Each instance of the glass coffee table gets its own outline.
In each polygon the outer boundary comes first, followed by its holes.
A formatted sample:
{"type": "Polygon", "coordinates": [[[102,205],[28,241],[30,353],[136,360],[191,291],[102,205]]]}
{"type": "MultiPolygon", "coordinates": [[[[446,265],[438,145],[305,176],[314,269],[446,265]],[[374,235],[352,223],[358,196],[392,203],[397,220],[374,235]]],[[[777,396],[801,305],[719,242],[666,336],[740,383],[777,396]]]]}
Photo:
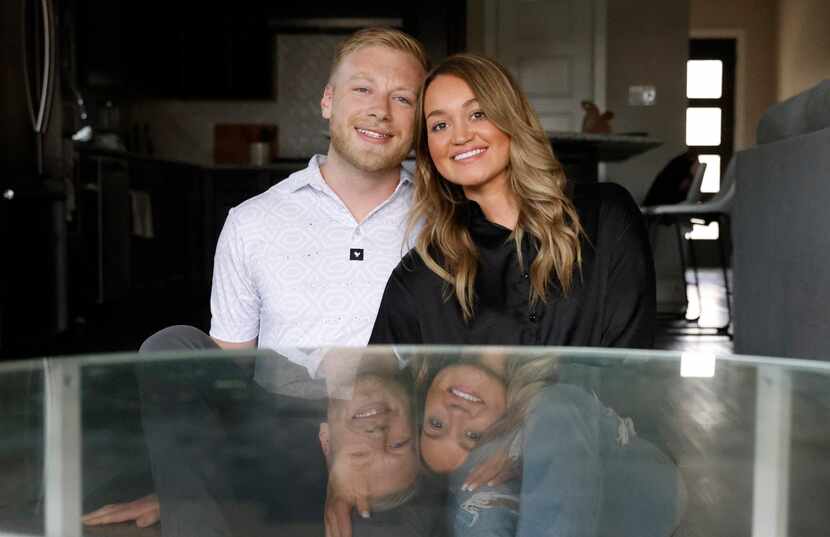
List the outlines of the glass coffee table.
{"type": "Polygon", "coordinates": [[[0,536],[161,535],[326,535],[327,520],[329,535],[568,535],[783,536],[826,535],[830,522],[830,366],[822,362],[700,353],[546,347],[371,347],[364,348],[284,349],[269,351],[70,356],[0,363],[0,536]],[[81,516],[109,504],[122,504],[155,493],[161,521],[143,529],[132,523],[82,525],[81,516]]]}

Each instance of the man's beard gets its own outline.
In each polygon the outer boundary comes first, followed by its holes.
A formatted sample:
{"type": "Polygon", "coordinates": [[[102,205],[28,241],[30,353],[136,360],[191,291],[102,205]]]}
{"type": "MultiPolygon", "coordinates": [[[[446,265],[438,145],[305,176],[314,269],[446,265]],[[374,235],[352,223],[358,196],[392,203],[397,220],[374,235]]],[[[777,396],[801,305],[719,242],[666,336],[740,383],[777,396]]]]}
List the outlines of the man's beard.
{"type": "Polygon", "coordinates": [[[360,144],[356,138],[357,134],[353,132],[355,127],[348,125],[331,124],[330,133],[332,146],[339,156],[356,168],[362,171],[372,173],[399,167],[401,163],[409,152],[410,147],[406,144],[400,145],[395,141],[388,142],[388,147],[380,146],[373,148],[368,144],[360,144]]]}

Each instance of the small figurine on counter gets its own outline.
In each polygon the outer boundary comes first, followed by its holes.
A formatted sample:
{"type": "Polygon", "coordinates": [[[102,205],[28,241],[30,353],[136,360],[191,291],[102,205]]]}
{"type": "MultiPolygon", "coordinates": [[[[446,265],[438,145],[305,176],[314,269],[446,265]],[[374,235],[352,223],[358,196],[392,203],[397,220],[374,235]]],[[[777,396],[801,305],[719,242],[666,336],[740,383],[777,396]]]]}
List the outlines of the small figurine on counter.
{"type": "Polygon", "coordinates": [[[612,131],[610,122],[614,116],[613,111],[607,111],[601,114],[596,104],[591,101],[586,100],[581,103],[582,107],[585,111],[585,115],[583,119],[582,130],[583,133],[602,133],[606,134],[612,131]]]}

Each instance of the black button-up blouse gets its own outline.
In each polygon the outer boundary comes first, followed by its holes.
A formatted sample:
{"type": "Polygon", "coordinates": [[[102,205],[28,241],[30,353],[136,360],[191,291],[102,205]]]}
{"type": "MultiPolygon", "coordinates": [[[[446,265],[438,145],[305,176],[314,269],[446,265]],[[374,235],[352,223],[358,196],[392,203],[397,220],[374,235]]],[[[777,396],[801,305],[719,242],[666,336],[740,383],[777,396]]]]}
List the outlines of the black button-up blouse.
{"type": "Polygon", "coordinates": [[[388,281],[370,340],[372,344],[556,345],[647,348],[652,347],[655,319],[655,273],[648,236],[638,207],[626,189],[613,183],[575,184],[571,195],[586,236],[581,241],[583,262],[575,273],[571,290],[564,297],[555,276],[549,286],[547,301],[530,305],[530,282],[528,269],[535,253],[534,240],[527,235],[523,249],[524,268],[519,265],[515,242],[509,238],[511,230],[488,221],[476,203],[469,201],[465,210],[471,235],[480,252],[479,268],[475,284],[474,318],[466,323],[453,293],[448,300],[447,284],[428,268],[414,249],[404,257],[388,281]]]}

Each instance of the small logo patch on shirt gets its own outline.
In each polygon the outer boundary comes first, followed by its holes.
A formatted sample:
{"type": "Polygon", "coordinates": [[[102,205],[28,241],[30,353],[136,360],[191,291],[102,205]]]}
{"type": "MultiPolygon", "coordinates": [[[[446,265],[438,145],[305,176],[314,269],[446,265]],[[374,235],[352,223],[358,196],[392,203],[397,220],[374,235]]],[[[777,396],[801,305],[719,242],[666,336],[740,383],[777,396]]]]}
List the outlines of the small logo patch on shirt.
{"type": "Polygon", "coordinates": [[[364,258],[364,250],[361,248],[354,248],[350,249],[350,260],[355,261],[362,261],[364,258]]]}

